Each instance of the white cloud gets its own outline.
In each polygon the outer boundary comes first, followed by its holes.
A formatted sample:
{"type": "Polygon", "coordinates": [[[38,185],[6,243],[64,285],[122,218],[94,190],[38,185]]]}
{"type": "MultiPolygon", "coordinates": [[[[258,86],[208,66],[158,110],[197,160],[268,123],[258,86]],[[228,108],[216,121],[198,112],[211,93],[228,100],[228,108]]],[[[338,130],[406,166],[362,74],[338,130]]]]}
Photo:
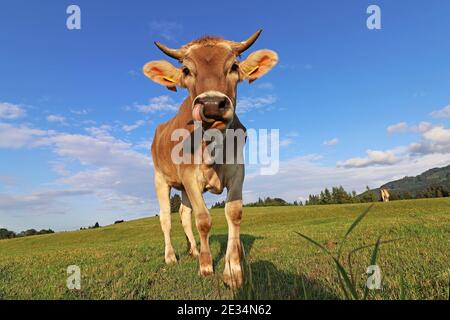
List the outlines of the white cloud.
{"type": "Polygon", "coordinates": [[[70,112],[76,115],[82,116],[80,115],[85,115],[89,114],[89,111],[85,109],[80,109],[82,110],[71,110],[70,112]]]}
{"type": "Polygon", "coordinates": [[[63,116],[59,115],[55,115],[51,114],[53,115],[48,115],[46,118],[48,122],[55,123],[57,123],[64,124],[66,119],[63,116]]]}
{"type": "Polygon", "coordinates": [[[15,126],[8,124],[4,123],[0,123],[0,148],[7,148],[16,149],[24,147],[31,147],[35,145],[40,137],[47,136],[50,132],[45,130],[35,129],[29,127],[25,125],[15,126]]]}
{"type": "Polygon", "coordinates": [[[63,209],[59,208],[55,205],[61,199],[69,197],[76,197],[91,194],[93,191],[85,190],[77,190],[73,189],[71,190],[54,190],[34,192],[27,194],[8,194],[0,193],[0,212],[12,212],[15,214],[19,215],[24,212],[28,213],[43,214],[63,214],[65,213],[63,209]]]}
{"type": "Polygon", "coordinates": [[[396,124],[388,126],[387,128],[387,132],[390,134],[402,132],[406,132],[408,128],[408,126],[406,122],[401,122],[396,124]]]}
{"type": "Polygon", "coordinates": [[[152,33],[161,37],[166,40],[171,41],[175,41],[180,34],[181,34],[183,30],[183,26],[177,22],[169,21],[160,20],[156,21],[151,21],[150,26],[152,33]]]}
{"type": "Polygon", "coordinates": [[[0,119],[14,120],[25,116],[26,112],[21,106],[5,102],[0,102],[0,119]]]}
{"type": "Polygon", "coordinates": [[[12,186],[16,185],[16,181],[17,182],[15,177],[7,175],[1,175],[0,178],[0,188],[2,184],[5,186],[12,186]]]}
{"type": "Polygon", "coordinates": [[[421,122],[418,126],[401,126],[403,131],[419,133],[423,136],[421,141],[412,143],[407,146],[400,146],[391,150],[381,151],[367,150],[367,157],[359,157],[353,158],[343,161],[338,161],[337,164],[340,167],[345,167],[349,168],[354,167],[365,167],[377,165],[392,165],[402,160],[411,160],[414,156],[421,155],[441,153],[441,154],[450,153],[450,130],[442,126],[435,126],[427,122],[421,122]]]}
{"type": "Polygon", "coordinates": [[[300,134],[296,131],[291,131],[287,133],[286,136],[289,137],[298,137],[299,135],[300,134]]]}
{"type": "Polygon", "coordinates": [[[424,122],[421,122],[417,125],[410,126],[405,122],[401,122],[387,127],[387,131],[389,134],[400,133],[422,133],[427,131],[434,126],[431,123],[422,121],[424,122]]]}
{"type": "Polygon", "coordinates": [[[143,120],[139,120],[134,123],[135,124],[129,125],[124,125],[122,126],[122,130],[126,132],[130,132],[135,130],[144,125],[145,123],[145,121],[143,120]]]}
{"type": "MultiPolygon", "coordinates": [[[[98,216],[102,212],[108,216],[112,216],[120,214],[148,214],[156,212],[157,207],[153,207],[154,201],[152,197],[152,163],[149,156],[136,151],[133,145],[110,135],[110,127],[106,126],[86,129],[89,134],[75,134],[35,129],[25,126],[13,126],[6,124],[0,124],[0,148],[48,148],[60,158],[50,163],[52,170],[60,176],[51,184],[55,189],[46,192],[51,192],[55,200],[59,197],[65,197],[66,193],[59,195],[58,190],[67,188],[79,190],[94,195],[101,204],[100,208],[96,210],[98,216]],[[71,172],[66,168],[65,164],[78,164],[77,171],[71,172]],[[8,138],[3,140],[4,134],[8,138]]],[[[45,205],[44,197],[39,193],[36,192],[19,196],[3,194],[0,212],[9,215],[21,212],[26,215],[26,209],[45,205]],[[24,206],[20,201],[31,204],[24,206]]],[[[49,202],[48,211],[57,212],[65,212],[70,209],[63,205],[52,206],[49,202]]],[[[47,212],[44,207],[40,207],[40,212],[47,212]]]]}
{"type": "Polygon", "coordinates": [[[409,147],[409,151],[413,154],[421,154],[444,153],[450,153],[450,130],[445,128],[442,126],[432,126],[425,130],[422,135],[423,140],[419,142],[412,143],[409,147]]]}
{"type": "Polygon", "coordinates": [[[353,158],[343,161],[339,161],[337,164],[338,167],[351,168],[361,168],[376,165],[391,165],[397,162],[398,159],[393,151],[367,150],[367,157],[359,157],[353,158]]]}
{"type": "Polygon", "coordinates": [[[267,96],[259,97],[255,98],[247,97],[240,99],[237,103],[237,112],[238,114],[242,114],[247,113],[251,111],[257,110],[262,111],[260,110],[265,109],[273,105],[276,101],[277,100],[275,96],[271,95],[265,95],[267,96]]]}
{"type": "Polygon", "coordinates": [[[440,110],[434,111],[430,114],[432,117],[437,118],[449,118],[450,116],[450,105],[448,105],[440,110]]]}
{"type": "Polygon", "coordinates": [[[139,77],[141,74],[142,73],[135,71],[137,70],[129,70],[128,73],[129,76],[133,78],[139,77]]]}
{"type": "Polygon", "coordinates": [[[323,142],[323,145],[328,146],[333,146],[337,144],[338,144],[339,141],[338,138],[334,138],[323,142]]]}
{"type": "Polygon", "coordinates": [[[175,103],[172,98],[166,95],[162,95],[164,96],[153,97],[155,98],[150,99],[149,104],[135,104],[135,107],[139,112],[144,113],[167,112],[174,112],[178,110],[180,105],[180,104],[175,103]]]}
{"type": "Polygon", "coordinates": [[[428,122],[422,122],[417,126],[412,127],[412,131],[415,132],[423,133],[427,131],[432,128],[432,124],[428,122]]]}
{"type": "Polygon", "coordinates": [[[257,85],[258,90],[259,89],[266,90],[272,90],[274,89],[274,85],[272,83],[268,82],[263,82],[265,83],[261,83],[257,85]]]}
{"type": "Polygon", "coordinates": [[[432,128],[431,128],[425,132],[424,131],[423,137],[428,140],[434,142],[436,142],[442,144],[450,144],[450,130],[447,129],[442,126],[437,126],[432,128]]]}
{"type": "Polygon", "coordinates": [[[294,143],[294,140],[289,138],[285,138],[287,139],[282,139],[280,142],[280,147],[287,147],[294,143]]]}

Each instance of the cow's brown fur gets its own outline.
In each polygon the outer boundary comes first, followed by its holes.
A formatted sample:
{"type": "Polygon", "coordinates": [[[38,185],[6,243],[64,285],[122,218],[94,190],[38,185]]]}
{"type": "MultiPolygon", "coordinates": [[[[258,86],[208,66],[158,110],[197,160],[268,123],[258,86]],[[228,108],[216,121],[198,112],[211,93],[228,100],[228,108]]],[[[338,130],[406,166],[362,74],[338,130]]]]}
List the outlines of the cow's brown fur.
{"type": "Polygon", "coordinates": [[[224,39],[221,37],[206,35],[204,36],[194,40],[187,44],[182,47],[185,49],[187,49],[192,46],[195,45],[207,46],[216,45],[219,43],[224,42],[224,39]]]}

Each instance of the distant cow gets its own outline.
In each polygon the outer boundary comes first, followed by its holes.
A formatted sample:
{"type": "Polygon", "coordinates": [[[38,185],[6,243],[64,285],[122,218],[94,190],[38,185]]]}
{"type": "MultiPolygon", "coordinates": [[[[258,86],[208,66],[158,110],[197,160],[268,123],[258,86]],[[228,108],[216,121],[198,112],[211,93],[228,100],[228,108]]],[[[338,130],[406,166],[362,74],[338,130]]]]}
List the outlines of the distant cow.
{"type": "MultiPolygon", "coordinates": [[[[178,49],[171,49],[157,42],[156,46],[167,55],[177,60],[182,65],[178,68],[166,61],[153,61],[146,64],[143,69],[145,75],[155,82],[176,92],[176,86],[188,89],[189,94],[180,107],[175,117],[157,127],[152,144],[152,155],[154,164],[156,193],[160,206],[160,221],[165,241],[165,263],[173,263],[177,261],[170,237],[171,224],[170,195],[171,187],[182,191],[182,203],[180,207],[180,217],[188,242],[189,253],[199,259],[200,275],[207,276],[213,273],[212,258],[209,245],[209,234],[212,222],[202,195],[206,190],[219,195],[227,188],[225,212],[228,225],[228,243],[225,258],[224,282],[231,287],[240,287],[244,278],[241,266],[242,249],[240,239],[240,228],[242,212],[242,190],[244,178],[244,165],[236,161],[215,163],[208,160],[201,163],[174,163],[171,153],[178,142],[172,140],[172,133],[178,129],[185,129],[192,135],[196,129],[195,124],[201,123],[200,130],[216,129],[224,136],[226,129],[246,130],[236,115],[236,99],[237,83],[246,80],[252,82],[268,72],[278,61],[277,53],[269,50],[260,50],[252,53],[243,61],[239,60],[240,55],[256,41],[260,34],[261,29],[244,42],[235,42],[216,37],[207,36],[191,42],[178,49]],[[196,226],[200,236],[200,253],[198,252],[191,224],[191,215],[194,210],[196,226]]],[[[198,148],[205,149],[206,145],[202,143],[198,148]]]]}
{"type": "Polygon", "coordinates": [[[382,201],[385,202],[389,202],[390,195],[387,189],[383,188],[380,189],[381,197],[382,201]]]}

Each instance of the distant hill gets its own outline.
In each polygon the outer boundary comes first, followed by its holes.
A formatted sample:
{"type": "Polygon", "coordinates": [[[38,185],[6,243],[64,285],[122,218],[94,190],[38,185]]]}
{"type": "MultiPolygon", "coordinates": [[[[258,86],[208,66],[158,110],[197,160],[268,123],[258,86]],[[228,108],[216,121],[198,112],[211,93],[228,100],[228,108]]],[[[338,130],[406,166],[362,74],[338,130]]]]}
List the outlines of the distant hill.
{"type": "Polygon", "coordinates": [[[401,199],[420,198],[443,197],[450,196],[450,165],[442,168],[434,168],[414,177],[405,177],[401,179],[387,183],[378,188],[367,191],[360,195],[361,197],[369,192],[376,192],[379,196],[379,190],[382,188],[388,189],[391,196],[391,200],[401,199]]]}

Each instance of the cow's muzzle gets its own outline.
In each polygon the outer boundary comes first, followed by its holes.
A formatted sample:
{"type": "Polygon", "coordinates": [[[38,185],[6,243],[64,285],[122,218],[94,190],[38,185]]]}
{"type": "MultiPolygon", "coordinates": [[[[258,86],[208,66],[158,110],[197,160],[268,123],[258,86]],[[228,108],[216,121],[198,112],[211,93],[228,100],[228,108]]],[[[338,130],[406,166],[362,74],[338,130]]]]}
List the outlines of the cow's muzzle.
{"type": "Polygon", "coordinates": [[[203,125],[210,128],[225,129],[232,120],[234,115],[234,107],[230,98],[226,95],[217,91],[207,91],[197,96],[194,100],[192,113],[194,121],[201,121],[203,125]]]}

